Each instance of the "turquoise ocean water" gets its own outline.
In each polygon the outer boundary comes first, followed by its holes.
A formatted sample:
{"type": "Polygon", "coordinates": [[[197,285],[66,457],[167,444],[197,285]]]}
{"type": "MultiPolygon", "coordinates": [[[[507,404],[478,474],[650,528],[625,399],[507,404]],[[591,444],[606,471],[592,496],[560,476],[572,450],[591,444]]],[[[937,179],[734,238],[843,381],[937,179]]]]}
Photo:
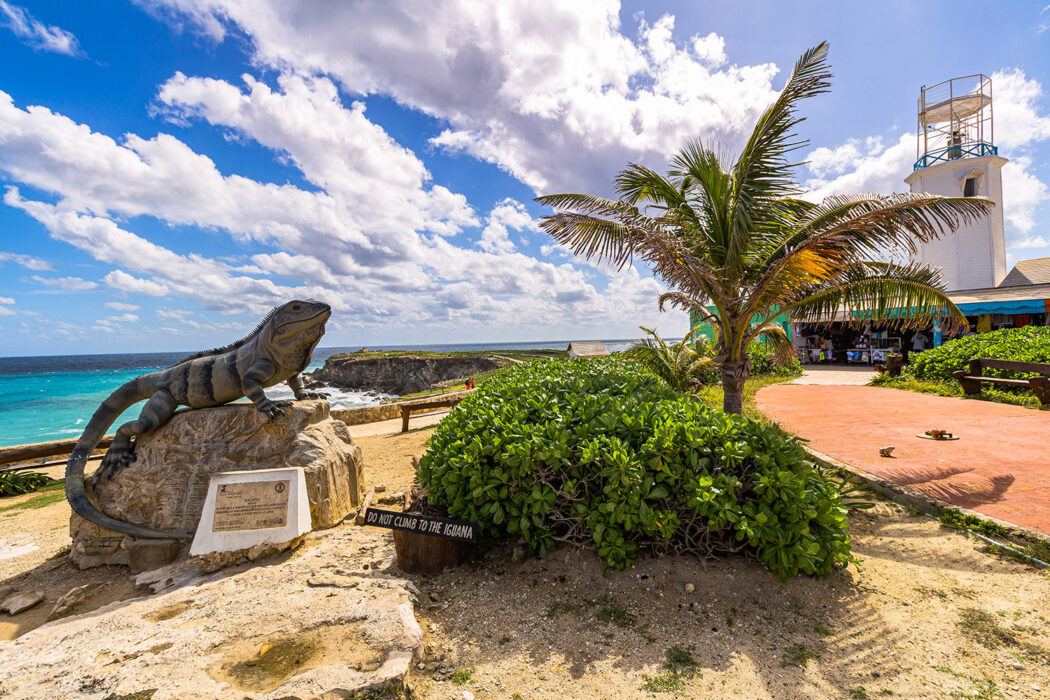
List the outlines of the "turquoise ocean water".
{"type": "MultiPolygon", "coordinates": [[[[0,446],[5,446],[78,437],[93,413],[109,394],[124,383],[146,372],[169,366],[189,353],[170,353],[0,358],[0,446]]],[[[371,348],[377,350],[424,350],[439,351],[521,349],[564,349],[568,343],[561,341],[547,342],[462,345],[389,346],[371,348]]],[[[332,391],[332,407],[344,408],[374,404],[381,398],[374,393],[332,391]]],[[[352,351],[358,348],[318,348],[307,371],[321,367],[326,358],[335,353],[352,351]]],[[[283,385],[266,390],[271,399],[291,398],[291,391],[283,385]]],[[[136,419],[141,404],[128,410],[113,425],[136,419]]],[[[625,349],[631,341],[607,340],[604,345],[612,351],[625,349]]]]}

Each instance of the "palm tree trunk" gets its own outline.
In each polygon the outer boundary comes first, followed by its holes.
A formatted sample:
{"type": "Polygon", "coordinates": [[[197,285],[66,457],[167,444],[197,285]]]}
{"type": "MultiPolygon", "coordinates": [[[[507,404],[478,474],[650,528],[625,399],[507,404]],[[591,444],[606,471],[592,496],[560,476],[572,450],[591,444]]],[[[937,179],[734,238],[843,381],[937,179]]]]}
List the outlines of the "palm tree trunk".
{"type": "Polygon", "coordinates": [[[743,390],[749,374],[749,361],[746,354],[742,360],[726,360],[720,365],[720,370],[724,395],[723,404],[723,412],[742,415],[743,409],[743,390]]]}

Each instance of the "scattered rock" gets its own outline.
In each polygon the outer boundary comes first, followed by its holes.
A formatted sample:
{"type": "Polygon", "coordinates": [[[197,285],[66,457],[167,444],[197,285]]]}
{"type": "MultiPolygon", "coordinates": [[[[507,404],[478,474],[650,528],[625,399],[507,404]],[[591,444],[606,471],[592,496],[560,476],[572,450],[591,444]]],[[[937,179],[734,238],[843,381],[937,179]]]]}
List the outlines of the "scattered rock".
{"type": "Polygon", "coordinates": [[[518,563],[525,561],[526,557],[526,551],[524,547],[520,545],[514,547],[512,551],[511,558],[513,562],[518,563]]]}
{"type": "Polygon", "coordinates": [[[430,601],[435,603],[439,602],[439,598],[434,592],[430,592],[428,596],[430,601]]]}
{"type": "Polygon", "coordinates": [[[165,566],[175,561],[180,553],[184,543],[174,539],[134,539],[128,547],[129,573],[136,574],[165,566]]]}
{"type": "Polygon", "coordinates": [[[386,491],[386,486],[383,484],[376,484],[373,489],[376,493],[382,493],[386,491]]]}
{"type": "Polygon", "coordinates": [[[365,523],[365,513],[372,504],[372,502],[375,497],[375,490],[373,489],[367,492],[362,500],[360,508],[355,518],[355,524],[362,527],[365,523]]]}
{"type": "Polygon", "coordinates": [[[97,582],[74,587],[57,600],[48,617],[49,621],[68,616],[74,613],[79,606],[102,585],[97,582]]]}
{"type": "Polygon", "coordinates": [[[403,504],[404,498],[404,492],[395,492],[383,496],[378,499],[378,503],[385,505],[398,505],[403,504]]]}
{"type": "Polygon", "coordinates": [[[8,597],[0,604],[0,609],[4,610],[10,615],[16,615],[33,607],[44,600],[45,594],[40,591],[28,591],[14,594],[8,597]]]}
{"type": "Polygon", "coordinates": [[[1011,665],[1012,668],[1019,671],[1024,670],[1024,665],[1018,662],[1013,662],[1011,665]]]}
{"type": "Polygon", "coordinates": [[[461,696],[462,700],[474,700],[474,694],[468,690],[463,690],[461,696]]]}
{"type": "Polygon", "coordinates": [[[686,583],[684,587],[685,591],[688,593],[693,593],[695,590],[695,585],[692,583],[686,583]]]}

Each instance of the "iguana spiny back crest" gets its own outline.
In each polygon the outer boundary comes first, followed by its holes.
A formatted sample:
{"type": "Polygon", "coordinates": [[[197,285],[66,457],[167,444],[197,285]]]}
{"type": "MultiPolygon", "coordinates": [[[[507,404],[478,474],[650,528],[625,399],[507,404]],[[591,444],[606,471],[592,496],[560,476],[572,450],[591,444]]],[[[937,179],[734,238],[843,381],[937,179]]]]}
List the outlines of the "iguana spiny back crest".
{"type": "Polygon", "coordinates": [[[255,330],[243,339],[226,347],[195,354],[166,369],[140,376],[117,389],[97,408],[66,465],[66,494],[73,510],[90,522],[112,531],[143,538],[187,538],[188,533],[159,531],[119,521],[101,512],[87,499],[84,488],[84,464],[108,428],[124,410],[140,400],[148,399],[138,418],[121,426],[93,479],[110,478],[134,460],[134,440],[166,423],[179,405],[197,408],[217,406],[247,396],[257,409],[272,420],[283,414],[290,402],[274,402],[267,398],[263,389],[284,382],[291,388],[296,399],[323,398],[323,395],[304,391],[299,375],[309,362],[311,355],[323,334],[332,309],[326,304],[312,300],[287,302],[270,312],[255,330]]]}

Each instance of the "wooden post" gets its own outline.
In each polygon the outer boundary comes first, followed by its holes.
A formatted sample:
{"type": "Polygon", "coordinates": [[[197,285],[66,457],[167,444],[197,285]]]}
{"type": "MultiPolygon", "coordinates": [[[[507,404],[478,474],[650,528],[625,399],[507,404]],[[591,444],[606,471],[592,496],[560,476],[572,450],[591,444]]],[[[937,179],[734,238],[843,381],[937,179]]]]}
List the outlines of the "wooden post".
{"type": "Polygon", "coordinates": [[[399,568],[408,573],[440,573],[443,569],[461,564],[469,551],[467,543],[404,531],[394,530],[393,535],[399,568]]]}
{"type": "Polygon", "coordinates": [[[1050,410],[1050,379],[1046,376],[1033,376],[1028,379],[1028,381],[1041,404],[1041,409],[1046,410],[1050,410]]]}
{"type": "Polygon", "coordinates": [[[409,421],[411,409],[406,406],[401,407],[402,417],[402,433],[408,432],[409,428],[409,421]]]}

